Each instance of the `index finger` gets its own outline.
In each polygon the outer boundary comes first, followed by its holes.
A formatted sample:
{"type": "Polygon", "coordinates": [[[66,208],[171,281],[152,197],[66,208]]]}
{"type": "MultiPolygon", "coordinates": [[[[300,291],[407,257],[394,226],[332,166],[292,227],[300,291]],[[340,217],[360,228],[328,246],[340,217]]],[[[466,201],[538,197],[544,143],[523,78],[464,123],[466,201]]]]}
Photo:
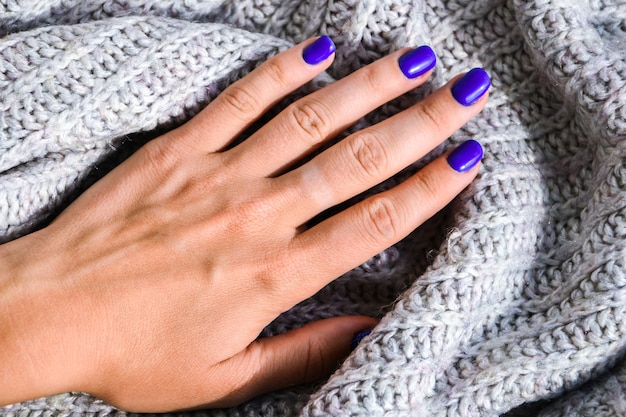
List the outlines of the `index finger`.
{"type": "Polygon", "coordinates": [[[248,75],[232,84],[213,100],[210,104],[191,120],[180,128],[182,144],[199,153],[209,153],[218,151],[227,146],[248,127],[280,100],[328,68],[334,59],[335,45],[327,35],[316,38],[307,40],[269,59],[248,75]]]}

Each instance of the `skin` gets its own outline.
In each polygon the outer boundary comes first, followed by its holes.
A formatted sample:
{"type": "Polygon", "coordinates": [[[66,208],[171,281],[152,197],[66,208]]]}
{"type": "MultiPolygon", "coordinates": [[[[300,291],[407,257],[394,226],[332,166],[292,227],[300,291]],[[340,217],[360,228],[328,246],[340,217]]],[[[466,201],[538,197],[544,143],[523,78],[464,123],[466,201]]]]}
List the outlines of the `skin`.
{"type": "Polygon", "coordinates": [[[279,100],[330,66],[333,56],[318,65],[307,65],[301,53],[313,38],[273,58],[230,87],[187,124],[152,141],[84,193],[49,226],[0,247],[0,405],[68,391],[86,391],[124,410],[150,412],[235,405],[267,391],[319,379],[331,372],[349,352],[350,341],[356,332],[377,325],[373,318],[354,316],[322,320],[278,336],[255,340],[264,327],[276,317],[343,274],[406,236],[450,201],[471,182],[480,167],[460,174],[449,167],[443,155],[400,185],[357,204],[308,229],[301,227],[317,214],[381,182],[431,151],[484,107],[487,96],[467,108],[457,103],[449,93],[454,79],[421,102],[383,122],[352,135],[296,169],[294,164],[374,108],[424,83],[431,73],[409,80],[401,74],[396,61],[408,48],[394,53],[293,104],[242,143],[228,150],[231,141],[279,100]]]}

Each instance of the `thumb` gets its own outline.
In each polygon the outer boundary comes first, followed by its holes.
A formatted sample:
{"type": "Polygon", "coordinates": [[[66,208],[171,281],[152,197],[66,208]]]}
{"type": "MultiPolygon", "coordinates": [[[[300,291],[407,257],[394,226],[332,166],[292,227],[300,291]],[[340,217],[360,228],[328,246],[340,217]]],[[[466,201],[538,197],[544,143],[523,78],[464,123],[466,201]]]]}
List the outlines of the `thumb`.
{"type": "Polygon", "coordinates": [[[238,383],[239,387],[233,392],[219,401],[220,405],[235,405],[258,395],[294,385],[317,381],[333,372],[350,352],[353,339],[360,332],[374,327],[379,322],[373,318],[362,316],[344,316],[317,321],[283,334],[255,341],[244,351],[229,360],[230,364],[239,372],[229,373],[232,375],[239,374],[238,383]],[[241,378],[241,370],[246,370],[247,377],[241,378]]]}

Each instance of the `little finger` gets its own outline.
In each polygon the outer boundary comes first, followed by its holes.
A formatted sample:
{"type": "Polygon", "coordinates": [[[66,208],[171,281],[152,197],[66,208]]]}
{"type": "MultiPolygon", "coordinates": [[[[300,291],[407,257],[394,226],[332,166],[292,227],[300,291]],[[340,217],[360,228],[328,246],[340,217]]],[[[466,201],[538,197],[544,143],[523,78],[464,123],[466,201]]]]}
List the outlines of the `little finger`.
{"type": "Polygon", "coordinates": [[[339,213],[297,236],[292,240],[293,258],[303,272],[298,281],[298,295],[302,298],[314,293],[336,277],[361,264],[374,255],[399,241],[440,210],[468,185],[477,174],[480,161],[483,155],[483,149],[478,142],[471,140],[462,144],[453,151],[436,159],[406,181],[391,189],[369,198],[339,213]],[[323,258],[327,262],[318,262],[323,258]]]}

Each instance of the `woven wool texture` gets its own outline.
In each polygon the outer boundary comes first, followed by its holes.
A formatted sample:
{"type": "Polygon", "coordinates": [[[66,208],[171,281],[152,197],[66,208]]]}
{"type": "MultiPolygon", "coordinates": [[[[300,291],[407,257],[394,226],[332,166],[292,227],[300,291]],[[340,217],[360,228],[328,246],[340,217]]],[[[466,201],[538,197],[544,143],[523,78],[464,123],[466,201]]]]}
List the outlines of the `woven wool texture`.
{"type": "MultiPolygon", "coordinates": [[[[485,110],[425,160],[472,136],[484,144],[486,153],[478,179],[446,209],[402,242],[368,261],[278,318],[264,332],[270,336],[321,318],[357,313],[380,317],[383,321],[326,382],[269,394],[232,409],[175,414],[179,416],[422,416],[453,417],[530,416],[551,417],[580,416],[609,417],[626,415],[626,365],[622,359],[626,344],[626,0],[137,0],[0,0],[0,241],[7,242],[42,226],[96,177],[103,174],[144,141],[192,117],[222,89],[272,55],[311,36],[330,34],[338,48],[333,67],[307,89],[316,89],[399,48],[429,43],[437,53],[438,65],[428,84],[366,116],[357,126],[371,125],[414,103],[458,73],[480,65],[492,75],[491,97],[485,110]]],[[[70,393],[1,408],[3,416],[123,416],[127,415],[85,394],[70,393]]],[[[374,191],[390,187],[402,180],[404,173],[380,185],[374,191]]]]}

